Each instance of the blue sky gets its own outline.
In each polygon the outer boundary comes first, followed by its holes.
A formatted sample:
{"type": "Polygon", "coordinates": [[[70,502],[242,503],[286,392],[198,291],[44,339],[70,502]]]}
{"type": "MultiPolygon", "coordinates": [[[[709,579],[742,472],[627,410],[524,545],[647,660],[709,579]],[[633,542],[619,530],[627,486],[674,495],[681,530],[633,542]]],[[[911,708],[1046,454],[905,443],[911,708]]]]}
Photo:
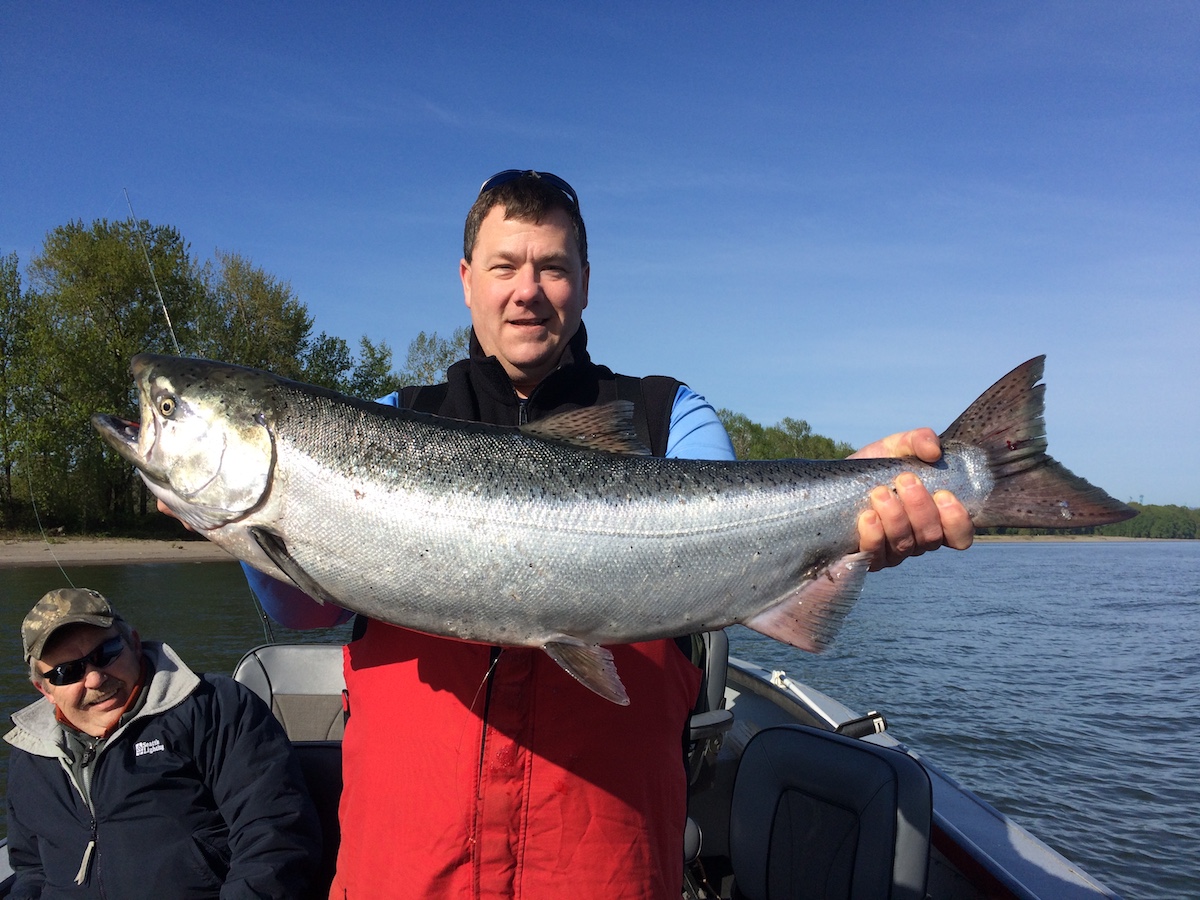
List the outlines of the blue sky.
{"type": "Polygon", "coordinates": [[[125,188],[139,217],[178,228],[200,258],[233,250],[292,286],[321,329],[356,343],[361,334],[389,341],[399,360],[419,330],[449,333],[467,320],[457,276],[462,220],[483,178],[512,166],[552,170],[575,184],[588,225],[593,272],[587,321],[594,357],[628,374],[672,373],[721,405],[768,424],[790,415],[853,445],[911,426],[944,427],[986,386],[1020,361],[1045,352],[1050,452],[1121,499],[1200,505],[1200,5],[1189,2],[839,3],[461,3],[71,3],[0,4],[0,251],[29,262],[50,230],[73,219],[126,218],[125,188]]]}

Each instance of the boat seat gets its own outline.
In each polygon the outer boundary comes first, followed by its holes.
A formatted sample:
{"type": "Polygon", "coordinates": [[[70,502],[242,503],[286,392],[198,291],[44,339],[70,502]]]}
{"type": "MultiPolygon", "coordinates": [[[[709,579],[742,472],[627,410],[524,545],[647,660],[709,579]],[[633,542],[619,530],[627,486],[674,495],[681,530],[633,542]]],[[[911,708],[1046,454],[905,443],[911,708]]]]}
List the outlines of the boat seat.
{"type": "Polygon", "coordinates": [[[700,633],[702,657],[698,662],[702,671],[702,679],[697,700],[688,721],[688,743],[687,760],[689,785],[696,784],[715,750],[719,749],[720,739],[733,725],[733,711],[725,709],[725,697],[729,652],[728,638],[724,629],[700,633]]]}
{"type": "MultiPolygon", "coordinates": [[[[729,649],[728,637],[723,629],[693,635],[693,661],[701,667],[702,677],[696,703],[688,719],[685,750],[685,759],[689,789],[701,787],[701,776],[706,772],[711,772],[723,735],[730,730],[734,719],[732,711],[725,708],[725,691],[727,680],[729,649]]],[[[689,815],[686,821],[684,841],[684,863],[688,866],[695,862],[703,849],[703,829],[698,821],[689,815]]]]}
{"type": "Polygon", "coordinates": [[[932,810],[932,791],[929,777],[919,762],[904,752],[802,725],[782,725],[761,730],[747,744],[738,767],[733,790],[730,827],[730,856],[736,896],[745,900],[783,900],[787,898],[847,898],[851,900],[923,900],[926,890],[932,810]]]}
{"type": "Polygon", "coordinates": [[[344,685],[342,645],[338,644],[316,644],[292,643],[262,645],[249,651],[236,666],[233,675],[234,679],[249,687],[267,703],[293,742],[341,740],[344,729],[343,696],[344,685]]]}
{"type": "Polygon", "coordinates": [[[341,742],[334,740],[302,741],[293,745],[311,797],[316,807],[323,835],[319,876],[310,895],[321,900],[327,898],[334,874],[340,837],[338,810],[342,785],[342,767],[341,742]]]}

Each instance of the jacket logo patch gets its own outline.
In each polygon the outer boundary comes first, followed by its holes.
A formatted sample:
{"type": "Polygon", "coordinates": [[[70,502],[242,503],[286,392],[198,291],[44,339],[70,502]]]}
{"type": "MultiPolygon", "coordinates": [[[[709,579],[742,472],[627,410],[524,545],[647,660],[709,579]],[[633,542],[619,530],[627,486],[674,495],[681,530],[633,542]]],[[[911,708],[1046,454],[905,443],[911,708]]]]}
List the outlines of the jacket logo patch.
{"type": "Polygon", "coordinates": [[[140,757],[149,754],[166,751],[166,749],[161,740],[155,738],[154,740],[135,743],[135,756],[140,757]]]}

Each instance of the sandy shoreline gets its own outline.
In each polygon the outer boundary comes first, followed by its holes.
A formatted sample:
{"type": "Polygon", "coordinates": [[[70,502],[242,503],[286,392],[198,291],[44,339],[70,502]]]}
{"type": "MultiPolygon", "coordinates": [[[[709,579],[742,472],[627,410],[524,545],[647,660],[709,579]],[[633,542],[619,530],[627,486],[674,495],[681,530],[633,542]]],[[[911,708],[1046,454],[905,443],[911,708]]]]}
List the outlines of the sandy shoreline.
{"type": "MultiPolygon", "coordinates": [[[[89,565],[185,562],[208,562],[231,561],[232,557],[214,543],[202,540],[193,541],[113,538],[56,538],[49,540],[30,538],[12,538],[0,540],[0,569],[9,568],[66,565],[89,565]]],[[[1049,536],[985,536],[976,537],[977,542],[1076,541],[1119,541],[1132,539],[1098,536],[1061,535],[1049,536]]]]}
{"type": "Polygon", "coordinates": [[[232,557],[215,544],[205,540],[194,541],[111,538],[53,538],[49,540],[32,539],[6,539],[0,542],[0,569],[9,568],[66,565],[118,565],[144,563],[233,561],[232,557]]]}

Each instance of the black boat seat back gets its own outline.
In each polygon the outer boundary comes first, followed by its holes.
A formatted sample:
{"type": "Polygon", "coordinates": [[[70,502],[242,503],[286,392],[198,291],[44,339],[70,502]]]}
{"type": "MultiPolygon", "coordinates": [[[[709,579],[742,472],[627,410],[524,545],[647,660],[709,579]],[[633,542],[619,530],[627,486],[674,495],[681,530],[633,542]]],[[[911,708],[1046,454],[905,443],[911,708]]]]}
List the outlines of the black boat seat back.
{"type": "Polygon", "coordinates": [[[341,741],[301,741],[293,745],[311,797],[317,810],[323,836],[319,875],[309,894],[315,900],[326,900],[334,876],[340,837],[338,810],[342,785],[341,741]]]}
{"type": "Polygon", "coordinates": [[[265,644],[249,651],[236,666],[232,677],[250,688],[266,702],[293,742],[341,740],[344,729],[343,700],[344,683],[342,646],[338,644],[292,644],[265,644]]]}
{"type": "Polygon", "coordinates": [[[806,726],[782,725],[762,730],[747,743],[736,774],[731,806],[730,855],[737,897],[752,900],[790,900],[804,898],[867,900],[923,900],[926,892],[932,812],[931,780],[919,762],[903,752],[806,726]]]}
{"type": "Polygon", "coordinates": [[[719,740],[733,725],[733,712],[725,708],[725,692],[727,680],[729,645],[726,631],[719,629],[697,635],[701,642],[695,649],[692,659],[701,667],[702,679],[697,700],[688,721],[687,746],[686,753],[689,785],[695,785],[714,754],[710,752],[719,748],[719,740]]]}

